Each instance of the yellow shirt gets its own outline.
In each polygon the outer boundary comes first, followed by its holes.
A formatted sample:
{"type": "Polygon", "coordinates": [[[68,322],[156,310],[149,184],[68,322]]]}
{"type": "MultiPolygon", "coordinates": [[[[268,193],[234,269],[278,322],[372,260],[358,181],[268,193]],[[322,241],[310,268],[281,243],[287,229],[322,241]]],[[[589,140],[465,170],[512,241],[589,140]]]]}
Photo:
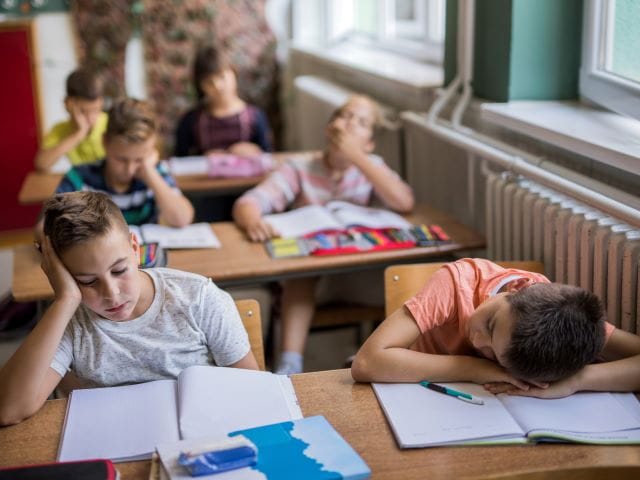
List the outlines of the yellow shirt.
{"type": "MultiPolygon", "coordinates": [[[[103,135],[106,131],[108,116],[105,112],[101,112],[88,136],[85,138],[66,154],[72,165],[91,164],[105,157],[105,151],[103,145],[103,135]]],[[[57,145],[65,138],[72,134],[76,128],[72,120],[67,120],[56,124],[44,137],[42,145],[42,149],[48,149],[57,145]]]]}

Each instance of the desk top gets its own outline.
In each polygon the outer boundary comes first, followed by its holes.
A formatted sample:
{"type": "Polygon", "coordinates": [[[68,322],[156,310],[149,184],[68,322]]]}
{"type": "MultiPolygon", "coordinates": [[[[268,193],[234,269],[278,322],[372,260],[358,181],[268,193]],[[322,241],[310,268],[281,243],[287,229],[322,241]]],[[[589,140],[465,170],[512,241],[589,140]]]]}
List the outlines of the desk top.
{"type": "MultiPolygon", "coordinates": [[[[255,177],[235,178],[215,178],[204,175],[181,175],[175,177],[177,185],[184,193],[209,192],[213,192],[219,194],[244,191],[258,184],[265,177],[259,176],[255,177]]],[[[61,180],[63,175],[55,173],[39,172],[32,171],[25,177],[18,196],[19,203],[23,205],[42,203],[52,196],[61,180]]]]}
{"type": "MultiPolygon", "coordinates": [[[[413,261],[424,261],[430,258],[446,256],[456,251],[484,247],[484,239],[481,234],[457,222],[443,213],[425,206],[419,206],[412,214],[405,216],[412,224],[439,224],[450,236],[453,242],[437,246],[371,252],[345,255],[272,259],[262,244],[250,242],[239,228],[232,222],[219,222],[211,225],[223,246],[221,249],[174,250],[168,252],[168,266],[212,278],[220,286],[255,284],[286,278],[351,271],[413,261]]],[[[14,248],[14,259],[12,292],[16,301],[44,300],[53,296],[53,292],[40,266],[40,255],[32,245],[21,245],[14,248]]]]}
{"type": "MultiPolygon", "coordinates": [[[[403,450],[399,449],[369,384],[354,384],[348,370],[335,370],[291,376],[304,416],[323,415],[368,464],[375,479],[420,479],[481,478],[504,474],[546,469],[608,465],[640,465],[640,447],[629,446],[539,445],[535,446],[447,447],[403,450]]],[[[55,460],[66,408],[66,400],[47,401],[41,411],[29,419],[15,426],[0,428],[0,467],[51,462],[55,460]]],[[[149,461],[116,464],[124,480],[148,479],[149,461]]]]}

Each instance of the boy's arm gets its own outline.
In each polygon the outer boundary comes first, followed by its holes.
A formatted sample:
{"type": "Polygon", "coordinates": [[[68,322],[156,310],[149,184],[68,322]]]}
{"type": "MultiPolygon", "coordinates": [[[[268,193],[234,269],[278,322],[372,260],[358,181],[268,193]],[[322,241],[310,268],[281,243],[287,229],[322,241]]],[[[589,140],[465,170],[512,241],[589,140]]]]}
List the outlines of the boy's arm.
{"type": "Polygon", "coordinates": [[[499,382],[507,382],[522,388],[529,388],[525,383],[513,377],[497,364],[487,359],[458,355],[442,355],[421,353],[410,349],[420,335],[420,331],[415,321],[406,308],[402,307],[389,316],[373,333],[359,350],[353,363],[351,370],[354,380],[362,382],[418,382],[424,380],[435,381],[471,381],[476,383],[499,382]]]}
{"type": "Polygon", "coordinates": [[[91,126],[85,115],[81,114],[74,105],[70,112],[74,123],[77,129],[58,143],[52,147],[40,149],[35,158],[35,165],[37,170],[47,170],[54,165],[57,160],[74,148],[90,133],[91,126]]]}
{"type": "Polygon", "coordinates": [[[55,253],[48,238],[42,242],[43,254],[43,268],[55,291],[55,299],[36,326],[11,358],[0,371],[0,425],[7,425],[17,423],[36,413],[62,378],[50,365],[68,324],[81,301],[81,294],[74,280],[62,264],[55,253]]]}
{"type": "Polygon", "coordinates": [[[249,351],[246,356],[239,361],[228,366],[234,368],[239,368],[255,370],[260,370],[257,361],[252,352],[253,351],[249,351]]]}
{"type": "Polygon", "coordinates": [[[156,167],[158,160],[158,153],[156,149],[153,154],[141,164],[138,176],[154,193],[156,203],[160,214],[160,218],[168,225],[174,227],[183,227],[192,223],[194,215],[194,211],[193,207],[188,199],[172,187],[158,171],[156,167]]]}

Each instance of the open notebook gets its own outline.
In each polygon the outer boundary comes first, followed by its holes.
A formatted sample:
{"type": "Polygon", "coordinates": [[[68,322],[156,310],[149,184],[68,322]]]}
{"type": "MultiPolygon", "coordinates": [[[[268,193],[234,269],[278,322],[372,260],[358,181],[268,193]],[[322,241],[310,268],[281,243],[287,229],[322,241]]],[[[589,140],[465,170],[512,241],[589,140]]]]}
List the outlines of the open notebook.
{"type": "Polygon", "coordinates": [[[303,418],[289,377],[266,372],[222,367],[192,366],[182,371],[176,380],[161,380],[129,386],[76,390],[70,395],[57,461],[64,461],[107,458],[117,462],[150,459],[156,445],[181,440],[224,435],[232,431],[303,418]]]}
{"type": "Polygon", "coordinates": [[[314,205],[298,208],[284,213],[267,215],[263,219],[272,225],[279,232],[281,237],[286,238],[298,237],[317,232],[326,231],[342,231],[354,226],[359,226],[373,228],[390,228],[405,229],[410,228],[411,224],[398,214],[387,210],[364,207],[341,201],[328,202],[325,206],[314,205]]]}
{"type": "Polygon", "coordinates": [[[220,248],[221,244],[219,240],[208,223],[196,223],[181,228],[177,228],[154,224],[146,224],[139,226],[130,225],[129,230],[136,235],[139,243],[158,243],[162,249],[186,249],[209,248],[220,248]]]}
{"type": "Polygon", "coordinates": [[[633,394],[598,392],[580,392],[565,398],[549,400],[505,395],[494,396],[479,385],[468,383],[443,384],[456,390],[468,393],[483,400],[485,405],[477,405],[461,401],[453,397],[426,389],[417,384],[374,384],[373,389],[401,448],[453,445],[518,443],[532,443],[544,441],[586,443],[593,444],[640,444],[640,404],[633,394]]]}

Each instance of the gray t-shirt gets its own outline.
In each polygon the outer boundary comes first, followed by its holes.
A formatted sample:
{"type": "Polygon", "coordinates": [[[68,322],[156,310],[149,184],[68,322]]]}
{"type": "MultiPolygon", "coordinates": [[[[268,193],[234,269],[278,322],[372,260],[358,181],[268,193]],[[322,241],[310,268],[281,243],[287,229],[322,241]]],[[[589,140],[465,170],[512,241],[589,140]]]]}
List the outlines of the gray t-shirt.
{"type": "Polygon", "coordinates": [[[227,366],[241,360],[250,350],[248,337],[233,301],[229,294],[219,289],[211,280],[199,275],[166,268],[156,268],[143,271],[152,279],[155,291],[152,303],[145,313],[135,319],[119,322],[104,319],[81,304],[67,327],[50,366],[62,376],[71,368],[86,386],[112,386],[163,379],[173,379],[185,368],[192,365],[210,365],[227,366]]]}

